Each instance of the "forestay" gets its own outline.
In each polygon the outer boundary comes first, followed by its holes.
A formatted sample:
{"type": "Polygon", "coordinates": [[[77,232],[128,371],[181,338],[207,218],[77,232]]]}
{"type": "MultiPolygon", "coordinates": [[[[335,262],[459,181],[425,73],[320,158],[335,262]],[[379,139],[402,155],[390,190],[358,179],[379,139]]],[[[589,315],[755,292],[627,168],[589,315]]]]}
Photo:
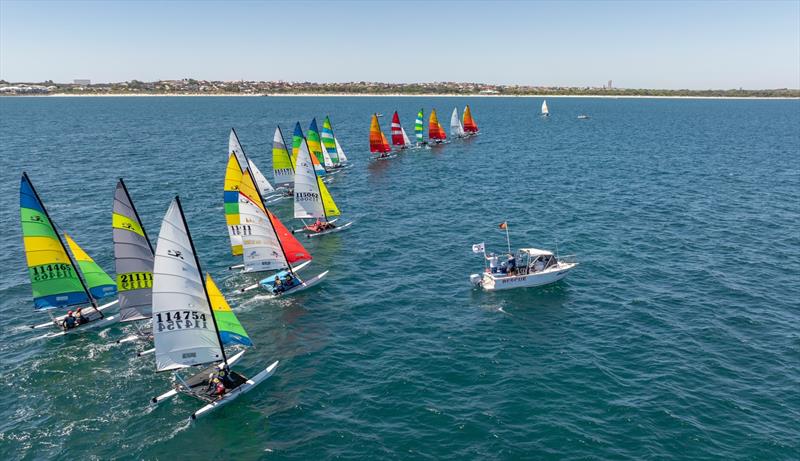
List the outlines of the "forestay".
{"type": "Polygon", "coordinates": [[[197,264],[188,230],[177,197],[172,202],[163,220],[157,243],[154,264],[153,289],[153,328],[157,371],[172,370],[224,360],[222,348],[215,326],[200,270],[197,264]]]}
{"type": "Polygon", "coordinates": [[[116,276],[118,295],[120,321],[132,321],[150,318],[152,314],[152,277],[154,254],[153,249],[125,185],[121,178],[117,184],[114,197],[112,222],[116,276]]]}

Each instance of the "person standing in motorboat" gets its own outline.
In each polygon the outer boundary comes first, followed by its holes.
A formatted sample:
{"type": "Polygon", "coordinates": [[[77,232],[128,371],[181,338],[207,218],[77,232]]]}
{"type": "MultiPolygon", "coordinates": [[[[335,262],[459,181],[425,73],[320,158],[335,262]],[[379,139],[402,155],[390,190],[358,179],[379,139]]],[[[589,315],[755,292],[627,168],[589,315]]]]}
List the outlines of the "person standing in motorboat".
{"type": "Polygon", "coordinates": [[[534,272],[540,272],[545,269],[545,265],[541,258],[539,258],[534,264],[534,272]]]}
{"type": "Polygon", "coordinates": [[[494,274],[498,272],[498,257],[493,253],[492,253],[485,257],[489,261],[490,273],[494,274]]]}
{"type": "Polygon", "coordinates": [[[515,256],[511,253],[509,253],[508,256],[507,263],[508,271],[509,275],[515,275],[516,273],[516,261],[515,256]]]}

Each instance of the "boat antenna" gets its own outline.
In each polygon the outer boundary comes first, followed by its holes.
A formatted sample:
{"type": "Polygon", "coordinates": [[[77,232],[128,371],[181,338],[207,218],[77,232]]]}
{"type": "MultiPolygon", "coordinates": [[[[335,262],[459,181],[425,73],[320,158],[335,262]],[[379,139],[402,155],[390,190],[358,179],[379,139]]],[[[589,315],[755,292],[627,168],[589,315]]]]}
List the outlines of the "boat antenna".
{"type": "Polygon", "coordinates": [[[556,256],[556,261],[559,261],[558,241],[557,237],[555,238],[556,256]]]}

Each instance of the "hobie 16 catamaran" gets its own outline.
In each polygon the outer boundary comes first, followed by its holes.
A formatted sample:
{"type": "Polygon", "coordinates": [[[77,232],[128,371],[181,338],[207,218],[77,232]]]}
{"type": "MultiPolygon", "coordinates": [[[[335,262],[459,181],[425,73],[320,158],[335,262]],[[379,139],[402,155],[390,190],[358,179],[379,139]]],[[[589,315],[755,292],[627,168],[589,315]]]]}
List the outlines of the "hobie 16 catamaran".
{"type": "Polygon", "coordinates": [[[209,275],[203,276],[196,252],[181,205],[177,196],[172,202],[163,220],[155,254],[153,282],[153,326],[156,366],[158,372],[172,371],[204,365],[212,365],[186,379],[175,373],[176,382],[173,390],[152,399],[155,404],[180,392],[202,401],[206,404],[191,415],[192,420],[202,416],[232,401],[253,388],[274,373],[278,360],[250,379],[239,373],[231,371],[229,367],[242,356],[243,351],[229,359],[224,348],[226,344],[252,345],[250,339],[209,275]]]}
{"type": "Polygon", "coordinates": [[[51,316],[51,322],[36,325],[32,328],[55,327],[65,334],[109,325],[117,321],[119,317],[103,314],[105,310],[117,303],[117,299],[101,306],[97,300],[116,294],[116,287],[113,281],[70,237],[64,234],[74,258],[70,254],[27,174],[23,172],[20,187],[20,212],[24,245],[33,294],[35,309],[48,310],[51,316]],[[80,307],[82,321],[76,322],[71,310],[67,315],[53,316],[49,309],[80,307]]]}
{"type": "Polygon", "coordinates": [[[304,224],[304,228],[292,232],[306,231],[308,237],[322,235],[343,230],[350,226],[352,221],[339,226],[333,223],[338,219],[329,219],[340,215],[340,211],[324,183],[313,168],[312,160],[307,143],[304,141],[299,145],[296,167],[294,194],[294,217],[301,220],[310,219],[317,219],[313,224],[304,224]]]}
{"type": "Polygon", "coordinates": [[[433,109],[429,117],[429,138],[433,143],[440,144],[446,142],[446,134],[443,128],[439,122],[435,109],[433,109]]]}
{"type": "Polygon", "coordinates": [[[377,114],[372,115],[369,136],[370,152],[378,154],[377,158],[387,158],[389,153],[391,152],[391,148],[387,140],[380,127],[377,114]]]}
{"type": "Polygon", "coordinates": [[[391,128],[391,132],[392,144],[396,146],[400,147],[400,149],[406,149],[411,147],[411,143],[400,122],[399,115],[397,111],[395,111],[392,118],[391,128]]]}

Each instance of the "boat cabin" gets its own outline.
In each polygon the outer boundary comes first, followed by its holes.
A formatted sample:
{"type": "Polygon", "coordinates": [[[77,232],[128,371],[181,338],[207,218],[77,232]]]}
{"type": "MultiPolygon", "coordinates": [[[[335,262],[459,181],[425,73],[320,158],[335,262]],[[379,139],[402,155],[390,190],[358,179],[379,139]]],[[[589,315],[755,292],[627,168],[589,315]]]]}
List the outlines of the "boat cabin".
{"type": "Polygon", "coordinates": [[[531,248],[524,248],[519,250],[515,256],[513,264],[510,264],[510,260],[506,260],[501,256],[491,255],[501,261],[489,271],[494,274],[499,274],[500,276],[511,275],[525,275],[532,274],[544,271],[549,268],[558,264],[557,258],[550,251],[531,248]]]}

